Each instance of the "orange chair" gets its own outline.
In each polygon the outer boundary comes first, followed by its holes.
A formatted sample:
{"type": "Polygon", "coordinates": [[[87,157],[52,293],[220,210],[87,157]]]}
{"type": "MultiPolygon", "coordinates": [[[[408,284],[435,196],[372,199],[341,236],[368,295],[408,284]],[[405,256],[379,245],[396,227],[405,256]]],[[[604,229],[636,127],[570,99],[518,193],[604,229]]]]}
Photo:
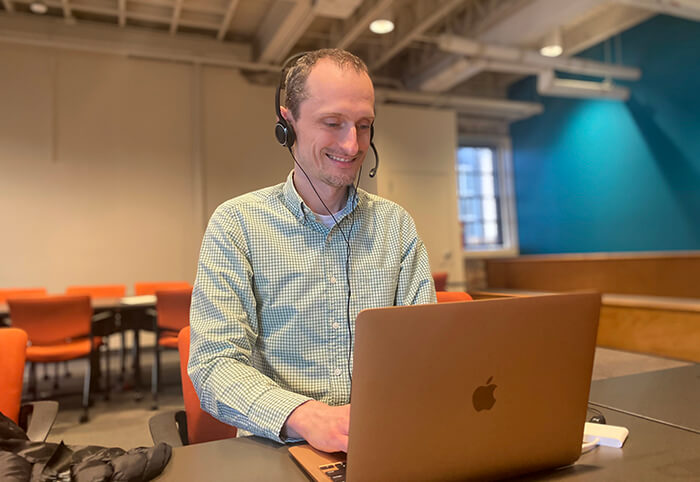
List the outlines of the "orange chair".
{"type": "Polygon", "coordinates": [[[157,291],[162,291],[174,289],[183,289],[192,287],[190,283],[183,281],[163,281],[159,282],[136,282],[134,285],[135,295],[139,296],[146,295],[155,295],[157,291]]]}
{"type": "Polygon", "coordinates": [[[81,423],[87,421],[93,363],[97,363],[97,350],[101,342],[101,338],[92,336],[92,309],[89,296],[79,296],[59,295],[30,299],[9,299],[8,303],[13,326],[22,329],[27,332],[31,344],[27,347],[26,358],[30,363],[30,381],[34,398],[37,399],[37,385],[35,365],[39,363],[57,362],[81,358],[87,358],[87,368],[84,380],[81,423]]]}
{"type": "Polygon", "coordinates": [[[22,405],[21,403],[24,369],[25,365],[28,336],[26,332],[17,328],[0,328],[0,385],[0,412],[18,424],[32,441],[44,441],[55,420],[58,408],[58,403],[54,401],[48,401],[36,402],[22,405]]]}
{"type": "Polygon", "coordinates": [[[156,338],[154,354],[155,358],[152,370],[152,383],[153,409],[157,409],[157,400],[159,389],[160,367],[160,351],[165,348],[178,349],[178,337],[180,330],[189,325],[190,304],[192,293],[192,287],[180,289],[156,290],[156,318],[153,328],[156,338]]]}
{"type": "Polygon", "coordinates": [[[121,298],[125,296],[126,292],[126,286],[121,284],[115,284],[113,285],[74,285],[66,288],[66,294],[71,295],[87,295],[94,299],[105,298],[121,298]]]}
{"type": "Polygon", "coordinates": [[[436,291],[445,291],[446,289],[448,273],[446,272],[436,272],[432,274],[434,282],[436,291]]]}
{"type": "Polygon", "coordinates": [[[236,437],[237,431],[236,427],[223,423],[201,409],[200,401],[187,372],[187,367],[189,359],[190,337],[190,326],[180,330],[178,337],[178,343],[180,362],[180,369],[185,411],[167,412],[156,415],[150,419],[149,425],[154,443],[164,441],[173,446],[194,444],[236,437]]]}
{"type": "Polygon", "coordinates": [[[33,298],[47,295],[47,290],[44,288],[12,288],[10,289],[0,289],[0,303],[6,303],[8,299],[13,298],[33,298]]]}
{"type": "Polygon", "coordinates": [[[456,292],[440,291],[436,292],[438,302],[444,302],[467,301],[471,301],[472,297],[468,293],[464,292],[456,292]]]}
{"type": "MultiPolygon", "coordinates": [[[[94,299],[124,298],[126,291],[126,286],[122,284],[110,284],[106,285],[73,285],[66,288],[66,295],[87,295],[94,299]]],[[[120,314],[112,311],[104,311],[95,316],[99,319],[92,321],[98,321],[101,323],[109,323],[118,329],[120,320],[120,314]]],[[[120,367],[120,382],[124,381],[126,369],[125,368],[126,363],[125,358],[126,337],[124,330],[119,330],[121,334],[120,367]]],[[[105,392],[105,399],[109,399],[110,376],[109,348],[107,344],[106,349],[106,379],[107,389],[105,392]]],[[[66,376],[70,376],[67,372],[66,376]]]]}

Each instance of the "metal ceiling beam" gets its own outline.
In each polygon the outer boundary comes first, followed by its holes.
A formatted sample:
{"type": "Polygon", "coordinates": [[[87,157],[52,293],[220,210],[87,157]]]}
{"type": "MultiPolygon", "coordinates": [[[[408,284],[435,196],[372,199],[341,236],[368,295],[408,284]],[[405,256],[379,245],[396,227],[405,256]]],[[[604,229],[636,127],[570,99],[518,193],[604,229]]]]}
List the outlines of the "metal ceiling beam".
{"type": "Polygon", "coordinates": [[[183,2],[183,0],[176,0],[173,10],[172,18],[170,24],[170,29],[169,27],[170,34],[175,34],[177,30],[178,23],[180,18],[183,2]]]}
{"type": "Polygon", "coordinates": [[[628,5],[646,9],[656,12],[689,19],[696,21],[700,21],[700,2],[697,0],[617,0],[621,3],[628,5]]]}
{"type": "MultiPolygon", "coordinates": [[[[171,23],[172,18],[169,16],[129,11],[125,9],[124,15],[126,19],[142,20],[152,22],[161,23],[167,25],[171,23]]],[[[119,9],[114,7],[109,7],[86,5],[71,6],[73,10],[111,16],[119,18],[119,9]]],[[[179,25],[217,31],[219,27],[219,23],[210,22],[199,20],[188,19],[186,20],[180,19],[179,25]]],[[[43,0],[46,5],[50,7],[61,8],[61,2],[58,0],[43,0]]],[[[17,3],[29,4],[33,0],[13,0],[17,3]]]]}
{"type": "Polygon", "coordinates": [[[279,2],[268,13],[258,33],[255,44],[255,49],[257,53],[257,61],[264,63],[281,63],[304,33],[314,19],[313,4],[312,0],[297,0],[293,2],[279,2]]]}
{"type": "Polygon", "coordinates": [[[126,0],[119,0],[118,3],[118,18],[119,26],[121,27],[125,27],[126,21],[126,0]]]}
{"type": "Polygon", "coordinates": [[[370,70],[376,70],[380,68],[409,45],[414,40],[454,10],[464,4],[464,0],[445,0],[430,14],[425,18],[419,21],[407,32],[400,38],[395,41],[389,49],[370,65],[370,70]]]}
{"type": "Polygon", "coordinates": [[[586,20],[562,32],[562,41],[565,54],[575,54],[600,43],[645,21],[655,14],[647,10],[621,5],[611,5],[611,6],[590,17],[586,20]]]}
{"type": "Polygon", "coordinates": [[[2,0],[5,10],[10,13],[14,12],[14,7],[11,0],[2,0]]]}
{"type": "Polygon", "coordinates": [[[342,49],[346,49],[364,32],[368,29],[370,23],[391,6],[394,0],[379,0],[370,8],[361,12],[359,18],[354,17],[344,23],[350,27],[341,34],[341,38],[336,43],[336,48],[342,49]]]}
{"type": "Polygon", "coordinates": [[[565,25],[585,15],[593,9],[610,2],[607,0],[580,0],[572,1],[550,0],[531,0],[527,2],[518,2],[519,8],[508,15],[504,15],[490,20],[490,25],[486,28],[478,26],[476,38],[481,41],[509,45],[532,45],[541,41],[544,36],[557,28],[565,25]]]}
{"type": "Polygon", "coordinates": [[[217,34],[217,40],[222,41],[224,38],[229,28],[235,12],[240,0],[230,0],[229,4],[225,13],[224,18],[220,27],[217,34]]]}
{"type": "Polygon", "coordinates": [[[213,64],[244,68],[261,71],[279,72],[279,67],[275,65],[253,64],[248,60],[252,57],[250,46],[240,43],[228,42],[224,44],[213,39],[191,34],[183,33],[173,36],[164,31],[147,30],[137,27],[127,26],[123,28],[85,20],[76,25],[68,25],[61,18],[11,15],[0,13],[0,42],[115,54],[120,55],[129,55],[172,60],[192,61],[210,57],[213,64]]]}

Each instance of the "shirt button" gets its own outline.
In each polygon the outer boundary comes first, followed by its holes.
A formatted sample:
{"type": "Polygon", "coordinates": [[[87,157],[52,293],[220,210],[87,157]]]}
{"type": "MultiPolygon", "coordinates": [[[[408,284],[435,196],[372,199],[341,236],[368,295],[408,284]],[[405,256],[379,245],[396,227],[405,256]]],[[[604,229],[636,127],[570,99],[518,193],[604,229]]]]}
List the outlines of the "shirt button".
{"type": "Polygon", "coordinates": [[[336,375],[334,376],[339,376],[341,374],[341,370],[340,369],[336,369],[334,373],[336,375]]]}
{"type": "Polygon", "coordinates": [[[331,284],[332,283],[336,283],[336,279],[333,275],[330,279],[331,284]]]}
{"type": "Polygon", "coordinates": [[[339,324],[338,322],[333,322],[332,326],[334,329],[338,329],[340,325],[339,324]]]}

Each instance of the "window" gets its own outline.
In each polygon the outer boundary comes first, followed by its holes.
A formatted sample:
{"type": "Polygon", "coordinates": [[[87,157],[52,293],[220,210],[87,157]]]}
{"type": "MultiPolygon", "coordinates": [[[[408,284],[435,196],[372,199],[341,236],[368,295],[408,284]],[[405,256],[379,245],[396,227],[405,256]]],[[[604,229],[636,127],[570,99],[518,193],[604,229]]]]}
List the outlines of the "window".
{"type": "Polygon", "coordinates": [[[466,253],[482,255],[492,254],[497,255],[517,254],[517,249],[512,182],[510,175],[510,153],[509,144],[505,139],[497,142],[487,143],[464,142],[458,147],[457,156],[458,209],[463,249],[466,253]]]}

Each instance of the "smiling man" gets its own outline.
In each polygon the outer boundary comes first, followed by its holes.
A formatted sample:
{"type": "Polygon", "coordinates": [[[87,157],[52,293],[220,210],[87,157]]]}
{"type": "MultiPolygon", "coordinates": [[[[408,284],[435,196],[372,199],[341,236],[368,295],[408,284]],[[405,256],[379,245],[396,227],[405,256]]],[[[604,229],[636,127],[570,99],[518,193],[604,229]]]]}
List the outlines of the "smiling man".
{"type": "Polygon", "coordinates": [[[354,187],[370,145],[374,113],[374,89],[365,64],[359,58],[343,50],[326,49],[307,53],[292,65],[286,75],[286,101],[279,111],[296,136],[291,148],[294,166],[286,182],[229,200],[217,208],[209,223],[202,245],[191,307],[191,347],[188,371],[204,409],[220,420],[238,427],[241,434],[250,433],[281,441],[307,440],[314,448],[330,452],[347,450],[349,424],[354,320],[361,309],[435,302],[435,292],[425,249],[409,214],[398,205],[354,187]]]}

